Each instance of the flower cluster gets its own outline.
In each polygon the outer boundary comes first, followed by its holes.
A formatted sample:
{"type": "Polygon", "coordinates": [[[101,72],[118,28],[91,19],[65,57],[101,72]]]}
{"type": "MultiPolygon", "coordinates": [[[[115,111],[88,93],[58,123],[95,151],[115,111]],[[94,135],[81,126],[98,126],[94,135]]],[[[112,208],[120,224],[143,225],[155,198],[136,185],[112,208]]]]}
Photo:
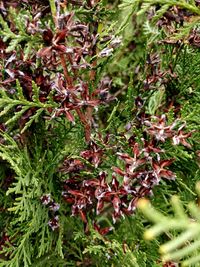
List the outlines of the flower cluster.
{"type": "Polygon", "coordinates": [[[161,26],[165,26],[170,32],[172,27],[173,26],[173,22],[175,22],[180,25],[183,25],[184,21],[188,21],[189,19],[192,15],[192,13],[186,10],[182,9],[179,7],[174,5],[174,6],[170,8],[164,13],[163,17],[158,20],[157,25],[161,27],[161,26]]]}
{"type": "MultiPolygon", "coordinates": [[[[179,27],[184,25],[184,23],[188,23],[192,20],[193,14],[192,10],[190,11],[175,5],[174,6],[169,8],[158,21],[157,24],[158,27],[162,27],[167,32],[171,35],[176,34],[177,32],[177,26],[179,27]]],[[[199,30],[194,28],[192,29],[191,27],[191,31],[188,37],[188,40],[189,44],[195,47],[200,47],[200,39],[199,30]]],[[[162,42],[166,43],[171,44],[176,44],[180,45],[181,41],[184,41],[179,38],[167,38],[162,42]]],[[[152,20],[155,14],[155,9],[150,12],[149,19],[152,20]]],[[[194,3],[198,8],[200,4],[199,0],[195,0],[194,3]]],[[[159,7],[157,7],[157,12],[159,9],[159,7]]]]}
{"type": "Polygon", "coordinates": [[[177,129],[179,130],[174,130],[174,129],[177,125],[178,120],[174,121],[171,125],[167,125],[166,115],[164,115],[164,114],[159,117],[157,116],[153,116],[151,117],[151,121],[147,120],[144,121],[144,124],[149,127],[146,130],[147,132],[157,140],[160,141],[165,142],[166,139],[172,139],[174,145],[182,144],[183,145],[189,148],[191,148],[191,145],[185,139],[191,136],[193,131],[192,131],[188,133],[184,133],[183,128],[187,125],[184,123],[177,129]]]}
{"type": "Polygon", "coordinates": [[[47,194],[43,195],[40,199],[43,205],[47,207],[50,210],[53,215],[53,217],[49,220],[48,224],[51,228],[53,231],[58,228],[59,228],[59,218],[57,214],[56,216],[56,212],[59,210],[60,206],[58,203],[56,203],[52,198],[51,200],[51,196],[50,194],[47,194]]]}
{"type": "MultiPolygon", "coordinates": [[[[167,125],[166,117],[164,115],[151,117],[153,121],[145,119],[143,124],[147,126],[144,132],[144,136],[147,135],[145,140],[143,137],[140,142],[136,142],[134,136],[129,137],[127,141],[129,148],[128,153],[121,148],[122,151],[116,153],[116,155],[125,167],[113,166],[111,168],[113,172],[111,178],[105,171],[101,171],[97,177],[86,179],[86,177],[80,175],[83,170],[90,172],[90,176],[94,176],[91,171],[81,160],[71,159],[65,160],[61,170],[70,175],[70,179],[65,180],[63,196],[66,202],[72,205],[72,215],[80,215],[84,223],[87,224],[87,214],[95,210],[97,215],[103,213],[105,209],[110,211],[114,224],[119,217],[132,214],[135,211],[137,200],[145,196],[152,195],[153,188],[160,183],[161,179],[173,180],[176,176],[168,167],[173,163],[174,159],[162,159],[164,150],[159,146],[168,139],[172,140],[173,144],[176,145],[182,144],[188,148],[192,147],[186,140],[192,133],[184,133],[183,130],[186,124],[181,125],[178,130],[174,130],[177,125],[177,120],[170,125],[167,125]]],[[[81,152],[81,156],[92,164],[95,169],[99,167],[104,156],[104,150],[100,148],[92,141],[88,150],[81,152]]],[[[128,131],[132,130],[130,125],[128,131]]]]}
{"type": "MultiPolygon", "coordinates": [[[[89,142],[91,138],[91,129],[94,122],[93,114],[99,105],[105,105],[114,99],[109,92],[111,82],[106,78],[98,79],[99,83],[94,82],[97,78],[98,64],[104,62],[102,57],[109,56],[120,45],[121,39],[110,34],[106,36],[107,38],[100,37],[97,31],[98,25],[98,21],[93,21],[94,27],[86,20],[81,21],[76,17],[74,12],[65,12],[64,5],[61,1],[56,1],[56,13],[54,17],[55,28],[53,29],[47,24],[42,23],[42,17],[45,15],[42,7],[35,9],[39,11],[34,13],[34,7],[32,10],[33,14],[26,15],[20,14],[23,25],[24,36],[28,37],[25,41],[35,40],[35,46],[29,51],[24,50],[19,44],[16,49],[9,50],[5,35],[0,40],[0,59],[6,62],[4,69],[5,75],[0,74],[2,89],[13,95],[16,93],[14,88],[18,79],[23,89],[24,95],[30,102],[33,98],[32,80],[40,88],[39,99],[42,103],[46,103],[49,99],[49,94],[58,108],[47,108],[48,118],[46,115],[44,118],[52,119],[59,116],[64,116],[71,122],[75,123],[75,113],[84,127],[86,141],[89,142]]],[[[29,108],[23,115],[19,122],[24,125],[27,121],[32,116],[37,112],[37,108],[29,108]]],[[[85,5],[87,9],[97,8],[96,1],[88,1],[84,4],[80,1],[71,1],[71,5],[85,5]]],[[[10,27],[14,33],[19,33],[16,23],[8,22],[11,23],[10,27]]],[[[8,14],[5,12],[5,21],[8,20],[8,14]]],[[[6,10],[3,4],[2,10],[6,10]]]]}
{"type": "Polygon", "coordinates": [[[198,47],[199,49],[200,45],[200,34],[199,30],[193,29],[190,33],[189,38],[188,36],[188,40],[190,44],[191,45],[195,47],[198,47]]]}
{"type": "Polygon", "coordinates": [[[147,63],[146,67],[147,69],[147,73],[146,78],[144,82],[144,89],[146,90],[155,89],[156,85],[162,86],[168,84],[172,79],[176,79],[177,78],[177,74],[173,72],[173,71],[169,65],[169,70],[162,70],[160,59],[158,54],[156,53],[152,54],[149,54],[147,57],[146,63],[147,63]]]}

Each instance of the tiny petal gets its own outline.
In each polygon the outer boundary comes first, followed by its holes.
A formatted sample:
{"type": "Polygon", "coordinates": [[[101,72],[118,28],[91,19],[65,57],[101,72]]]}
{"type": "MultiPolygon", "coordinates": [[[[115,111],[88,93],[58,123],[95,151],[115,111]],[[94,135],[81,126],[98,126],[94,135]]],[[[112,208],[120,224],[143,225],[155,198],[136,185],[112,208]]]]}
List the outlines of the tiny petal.
{"type": "Polygon", "coordinates": [[[100,57],[107,57],[111,55],[113,51],[113,48],[104,48],[99,54],[100,57]]]}
{"type": "Polygon", "coordinates": [[[116,48],[119,47],[122,41],[122,38],[118,37],[114,38],[110,43],[110,45],[112,48],[116,48]]]}
{"type": "Polygon", "coordinates": [[[115,196],[112,202],[113,203],[113,207],[115,211],[116,214],[119,214],[121,202],[120,198],[117,196],[115,196]]]}

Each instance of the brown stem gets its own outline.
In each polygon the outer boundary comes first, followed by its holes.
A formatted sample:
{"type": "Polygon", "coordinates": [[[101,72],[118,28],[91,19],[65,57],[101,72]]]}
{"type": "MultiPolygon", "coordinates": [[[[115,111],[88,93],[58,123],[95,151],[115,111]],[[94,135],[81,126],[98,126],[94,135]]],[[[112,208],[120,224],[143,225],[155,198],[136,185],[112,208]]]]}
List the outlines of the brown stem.
{"type": "MultiPolygon", "coordinates": [[[[90,80],[93,81],[95,80],[96,76],[96,70],[92,69],[90,72],[90,80]]],[[[92,67],[96,67],[97,65],[97,61],[96,60],[92,63],[92,67]]]]}
{"type": "Polygon", "coordinates": [[[84,114],[83,114],[79,108],[77,110],[76,108],[77,115],[78,113],[79,118],[84,126],[85,134],[85,139],[88,144],[91,138],[91,121],[86,118],[84,114]]]}
{"type": "Polygon", "coordinates": [[[64,75],[67,82],[67,84],[70,90],[71,89],[73,88],[73,81],[69,74],[69,72],[68,72],[66,63],[65,59],[64,54],[60,54],[60,58],[61,64],[63,68],[64,75]]]}
{"type": "MultiPolygon", "coordinates": [[[[79,118],[83,125],[85,130],[85,139],[87,143],[90,141],[91,133],[91,120],[86,119],[84,114],[83,114],[79,108],[77,108],[76,111],[79,117],[79,118]]],[[[63,54],[60,54],[61,65],[62,65],[65,78],[67,82],[67,84],[70,90],[74,89],[73,88],[73,81],[71,77],[69,75],[66,64],[65,58],[63,54]]],[[[72,96],[75,100],[76,97],[72,92],[72,96]]]]}
{"type": "MultiPolygon", "coordinates": [[[[65,55],[67,56],[67,58],[71,65],[73,65],[73,60],[71,55],[69,54],[65,55]]],[[[72,69],[74,76],[75,80],[77,77],[77,73],[78,73],[76,69],[72,68],[72,69]]]]}

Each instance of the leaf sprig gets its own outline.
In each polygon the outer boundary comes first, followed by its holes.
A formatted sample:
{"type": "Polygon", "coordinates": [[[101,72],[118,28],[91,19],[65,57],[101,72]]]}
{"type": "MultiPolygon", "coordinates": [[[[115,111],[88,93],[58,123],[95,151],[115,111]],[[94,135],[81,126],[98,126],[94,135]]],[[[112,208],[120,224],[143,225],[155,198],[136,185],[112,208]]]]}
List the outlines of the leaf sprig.
{"type": "MultiPolygon", "coordinates": [[[[173,196],[171,199],[171,204],[174,212],[174,216],[169,216],[162,213],[158,211],[152,206],[148,200],[144,199],[139,200],[137,207],[145,216],[150,221],[155,225],[145,231],[144,236],[146,240],[151,240],[164,233],[168,233],[174,231],[182,233],[176,234],[171,240],[164,244],[160,246],[160,253],[162,254],[162,258],[164,262],[170,261],[183,260],[182,266],[197,266],[200,261],[199,248],[200,250],[200,241],[199,237],[200,231],[200,209],[198,205],[194,202],[190,202],[187,206],[187,210],[185,210],[183,205],[181,201],[178,196],[173,196]]],[[[200,195],[200,184],[198,181],[196,188],[199,197],[200,195]]]]}
{"type": "Polygon", "coordinates": [[[39,97],[39,93],[40,89],[33,80],[32,83],[33,92],[32,101],[27,100],[24,95],[23,93],[23,89],[20,84],[18,80],[16,82],[16,92],[17,90],[16,98],[11,98],[6,91],[2,88],[0,88],[0,117],[4,116],[8,116],[9,117],[11,111],[15,110],[15,108],[20,106],[22,108],[18,111],[14,111],[14,116],[13,116],[7,120],[6,119],[5,125],[8,125],[16,123],[16,121],[20,119],[25,112],[32,108],[36,108],[37,109],[34,115],[32,115],[29,119],[29,120],[22,129],[21,132],[22,133],[28,128],[30,127],[33,122],[38,120],[38,119],[41,115],[43,111],[47,110],[49,108],[55,108],[58,106],[57,105],[50,97],[48,101],[44,103],[40,101],[39,97]]]}

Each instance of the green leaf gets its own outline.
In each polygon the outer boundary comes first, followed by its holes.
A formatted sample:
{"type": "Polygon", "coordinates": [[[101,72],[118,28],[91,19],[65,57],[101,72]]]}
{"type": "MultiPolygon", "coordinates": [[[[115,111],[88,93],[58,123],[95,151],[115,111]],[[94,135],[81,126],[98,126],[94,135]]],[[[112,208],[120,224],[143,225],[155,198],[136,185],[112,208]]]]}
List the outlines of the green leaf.
{"type": "Polygon", "coordinates": [[[156,112],[161,105],[164,99],[165,94],[165,90],[162,88],[159,89],[152,94],[149,100],[148,106],[147,110],[149,114],[154,115],[155,115],[156,112]]]}

